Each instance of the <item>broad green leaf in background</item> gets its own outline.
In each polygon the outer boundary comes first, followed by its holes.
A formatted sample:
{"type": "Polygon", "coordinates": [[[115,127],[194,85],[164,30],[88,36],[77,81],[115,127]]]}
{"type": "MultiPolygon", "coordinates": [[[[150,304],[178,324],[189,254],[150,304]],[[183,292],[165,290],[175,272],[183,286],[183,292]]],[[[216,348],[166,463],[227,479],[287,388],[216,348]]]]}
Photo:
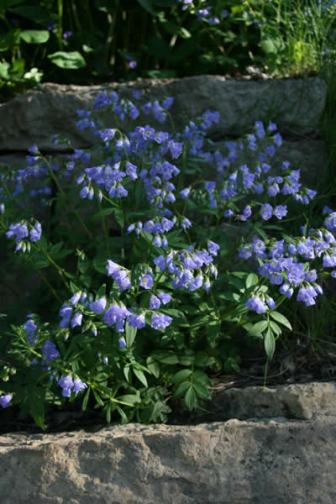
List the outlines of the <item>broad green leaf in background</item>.
{"type": "Polygon", "coordinates": [[[0,52],[4,52],[12,49],[19,44],[20,38],[20,30],[18,29],[13,29],[15,30],[11,30],[4,35],[0,35],[0,52]]]}
{"type": "MultiPolygon", "coordinates": [[[[39,23],[46,24],[50,19],[50,15],[47,9],[43,7],[39,6],[25,5],[20,5],[12,8],[10,5],[8,9],[10,13],[30,20],[35,23],[39,23]]],[[[15,4],[18,5],[19,1],[15,4]]]]}
{"type": "Polygon", "coordinates": [[[20,33],[20,38],[25,42],[29,44],[41,44],[46,43],[49,39],[50,35],[48,31],[46,30],[25,30],[20,33]]]}
{"type": "Polygon", "coordinates": [[[140,5],[150,14],[155,16],[156,14],[155,9],[154,11],[153,6],[151,0],[137,0],[140,5]]]}
{"type": "Polygon", "coordinates": [[[6,81],[9,77],[9,75],[8,71],[10,66],[8,62],[0,62],[0,79],[5,79],[6,81]]]}
{"type": "Polygon", "coordinates": [[[65,69],[79,69],[85,67],[86,65],[85,59],[83,57],[79,52],[75,51],[69,52],[59,51],[49,55],[48,56],[51,62],[60,68],[65,69]]]}

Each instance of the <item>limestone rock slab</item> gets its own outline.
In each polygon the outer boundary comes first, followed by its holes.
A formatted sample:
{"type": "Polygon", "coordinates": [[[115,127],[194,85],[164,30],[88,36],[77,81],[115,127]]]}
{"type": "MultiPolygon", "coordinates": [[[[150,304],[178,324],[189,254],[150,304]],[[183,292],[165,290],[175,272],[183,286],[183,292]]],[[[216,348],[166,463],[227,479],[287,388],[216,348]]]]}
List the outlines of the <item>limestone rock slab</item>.
{"type": "Polygon", "coordinates": [[[98,93],[105,89],[115,89],[127,97],[135,88],[143,90],[146,97],[162,99],[167,96],[173,96],[175,100],[172,111],[175,122],[179,125],[209,109],[219,111],[221,115],[221,122],[212,129],[211,135],[218,138],[227,135],[238,136],[246,132],[257,119],[276,121],[283,132],[295,133],[300,135],[313,132],[318,129],[326,98],[326,84],[319,78],[250,81],[242,80],[229,80],[220,76],[198,76],[179,79],[145,80],[128,84],[111,84],[95,86],[84,86],[45,84],[18,96],[6,103],[0,104],[0,151],[17,150],[25,150],[33,143],[37,143],[42,149],[54,151],[55,147],[51,142],[51,136],[56,133],[70,139],[75,147],[87,147],[94,141],[87,133],[78,131],[74,126],[75,112],[78,108],[90,106],[98,93]]]}
{"type": "Polygon", "coordinates": [[[336,497],[335,475],[336,467],[335,449],[336,429],[335,419],[302,422],[250,422],[231,420],[225,423],[202,424],[197,426],[158,426],[144,427],[136,425],[108,428],[93,434],[82,432],[40,436],[14,435],[0,437],[0,488],[2,504],[142,504],[245,504],[334,504],[336,497]]]}
{"type": "Polygon", "coordinates": [[[223,392],[222,401],[240,402],[250,416],[257,409],[263,413],[268,410],[281,418],[245,420],[231,419],[227,421],[184,426],[161,425],[145,426],[137,424],[105,428],[93,433],[82,431],[54,434],[11,434],[0,436],[0,504],[149,504],[267,504],[334,504],[336,500],[335,474],[336,470],[336,434],[335,383],[280,386],[270,389],[255,387],[223,392]],[[289,412],[307,420],[289,420],[282,415],[285,402],[289,412]],[[267,401],[270,407],[262,408],[267,401]]]}
{"type": "Polygon", "coordinates": [[[217,418],[236,418],[240,419],[263,418],[275,418],[282,417],[290,419],[310,419],[319,415],[327,415],[336,416],[336,384],[328,382],[324,383],[313,383],[283,385],[272,387],[251,386],[242,388],[232,388],[226,389],[222,387],[215,391],[211,409],[215,414],[217,418]]]}

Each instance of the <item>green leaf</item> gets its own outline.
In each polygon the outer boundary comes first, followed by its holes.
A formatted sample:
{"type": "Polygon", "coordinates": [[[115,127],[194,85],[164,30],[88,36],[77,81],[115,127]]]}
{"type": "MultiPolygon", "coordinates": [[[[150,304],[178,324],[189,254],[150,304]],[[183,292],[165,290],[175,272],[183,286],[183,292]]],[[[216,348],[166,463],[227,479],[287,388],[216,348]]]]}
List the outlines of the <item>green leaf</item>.
{"type": "Polygon", "coordinates": [[[140,5],[148,12],[152,15],[155,16],[156,16],[157,13],[156,12],[153,8],[152,3],[150,0],[137,0],[140,5]]]}
{"type": "Polygon", "coordinates": [[[267,329],[268,325],[268,321],[264,320],[259,322],[258,322],[248,329],[248,333],[252,335],[253,336],[259,336],[267,329]]]}
{"type": "Polygon", "coordinates": [[[270,326],[272,331],[276,336],[280,336],[282,332],[282,330],[280,326],[275,322],[274,321],[270,321],[270,326]]]}
{"type": "Polygon", "coordinates": [[[187,39],[192,37],[192,34],[185,28],[181,27],[178,32],[178,33],[181,37],[182,38],[187,39]]]}
{"type": "Polygon", "coordinates": [[[21,33],[19,29],[9,30],[6,34],[0,36],[0,52],[4,52],[12,49],[16,46],[19,45],[20,39],[20,33],[21,33]]]}
{"type": "Polygon", "coordinates": [[[197,383],[203,385],[210,385],[211,382],[207,374],[202,371],[197,370],[197,371],[194,372],[192,376],[193,383],[197,383]]]}
{"type": "Polygon", "coordinates": [[[274,354],[275,348],[275,342],[274,335],[271,329],[269,328],[266,333],[264,339],[264,346],[266,354],[269,360],[272,360],[274,354]]]}
{"type": "MultiPolygon", "coordinates": [[[[50,18],[50,14],[47,9],[41,6],[34,6],[24,5],[22,6],[14,7],[9,9],[10,12],[21,17],[23,17],[32,21],[35,23],[42,23],[45,27],[50,18]]],[[[27,2],[20,2],[22,3],[29,3],[27,2]]],[[[17,5],[19,2],[16,2],[17,5]]]]}
{"type": "Polygon", "coordinates": [[[147,358],[146,362],[148,371],[154,376],[157,378],[160,376],[160,367],[158,362],[156,362],[151,356],[147,358]]]}
{"type": "Polygon", "coordinates": [[[259,280],[257,275],[255,273],[251,273],[247,276],[246,281],[246,288],[249,288],[258,284],[259,280]]]}
{"type": "Polygon", "coordinates": [[[207,387],[204,385],[197,382],[192,384],[196,393],[198,397],[199,397],[202,399],[209,399],[210,397],[209,391],[207,387]]]}
{"type": "Polygon", "coordinates": [[[117,405],[116,409],[118,412],[121,418],[122,425],[123,424],[125,424],[129,422],[129,420],[126,414],[123,410],[123,409],[118,406],[117,405]]]}
{"type": "Polygon", "coordinates": [[[118,397],[117,400],[129,406],[133,406],[136,404],[141,402],[138,394],[127,394],[118,397]]]}
{"type": "Polygon", "coordinates": [[[60,68],[65,69],[79,69],[85,67],[86,65],[85,59],[83,57],[78,51],[67,52],[59,51],[52,54],[48,55],[48,57],[51,61],[54,64],[60,68]]]}
{"type": "Polygon", "coordinates": [[[111,422],[111,414],[112,406],[110,403],[105,409],[106,416],[106,420],[107,424],[110,424],[111,422]]]}
{"type": "Polygon", "coordinates": [[[134,368],[133,367],[133,372],[140,382],[146,387],[148,387],[148,383],[145,374],[141,370],[134,368]]]}
{"type": "Polygon", "coordinates": [[[93,394],[96,401],[99,406],[104,406],[104,403],[98,392],[93,389],[92,390],[93,394]]]}
{"type": "Polygon", "coordinates": [[[153,353],[153,358],[154,358],[158,361],[164,364],[173,365],[177,364],[179,361],[178,357],[177,356],[174,352],[158,352],[154,354],[153,353]]]}
{"type": "Polygon", "coordinates": [[[276,311],[271,311],[270,314],[271,318],[272,318],[276,321],[282,325],[283,325],[292,331],[292,327],[290,323],[286,317],[280,313],[276,311]]]}
{"type": "Polygon", "coordinates": [[[82,405],[82,410],[85,411],[87,407],[88,402],[90,394],[90,390],[92,389],[88,388],[83,398],[82,405]]]}
{"type": "Polygon", "coordinates": [[[191,385],[189,381],[185,381],[181,383],[180,383],[175,392],[174,393],[174,397],[178,398],[179,397],[183,396],[190,387],[190,385],[191,385]]]}
{"type": "Polygon", "coordinates": [[[126,322],[125,331],[125,335],[127,346],[127,347],[131,347],[133,344],[135,340],[137,332],[137,329],[131,326],[127,323],[126,322]]]}
{"type": "Polygon", "coordinates": [[[183,366],[191,366],[193,364],[194,360],[194,356],[192,355],[183,355],[185,356],[180,356],[178,360],[179,364],[181,364],[183,366]]]}
{"type": "Polygon", "coordinates": [[[190,386],[185,395],[184,400],[186,407],[190,410],[195,409],[195,408],[197,405],[197,398],[194,387],[192,386],[190,386]]]}
{"type": "Polygon", "coordinates": [[[41,402],[39,402],[34,404],[31,410],[31,414],[37,426],[44,430],[45,427],[44,421],[45,415],[44,404],[41,402]]]}
{"type": "Polygon", "coordinates": [[[276,44],[275,44],[274,40],[270,39],[265,39],[260,42],[260,45],[263,51],[267,54],[274,54],[276,53],[278,49],[276,44]]]}
{"type": "Polygon", "coordinates": [[[8,80],[9,78],[9,73],[8,73],[10,66],[8,62],[0,62],[0,79],[8,80]]]}
{"type": "Polygon", "coordinates": [[[125,377],[128,383],[129,381],[130,383],[130,364],[128,364],[124,367],[123,372],[125,377]]]}
{"type": "Polygon", "coordinates": [[[186,380],[192,374],[192,370],[188,369],[182,369],[175,374],[172,379],[172,383],[177,384],[186,380]]]}
{"type": "Polygon", "coordinates": [[[49,31],[45,30],[25,30],[20,33],[20,38],[25,42],[29,44],[41,44],[46,43],[49,39],[49,35],[50,37],[49,31]]]}

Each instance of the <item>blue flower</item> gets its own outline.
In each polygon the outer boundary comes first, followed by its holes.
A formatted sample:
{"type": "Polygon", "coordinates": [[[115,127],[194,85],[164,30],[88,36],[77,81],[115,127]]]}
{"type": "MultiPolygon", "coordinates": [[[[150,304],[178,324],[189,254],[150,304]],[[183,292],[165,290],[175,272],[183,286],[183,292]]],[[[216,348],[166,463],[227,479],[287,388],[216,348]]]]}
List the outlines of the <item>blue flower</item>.
{"type": "Polygon", "coordinates": [[[71,321],[71,327],[73,328],[78,327],[82,325],[83,315],[82,313],[78,312],[76,312],[73,317],[71,321]]]}
{"type": "Polygon", "coordinates": [[[36,344],[35,343],[36,341],[37,325],[33,320],[29,318],[25,323],[23,326],[24,329],[27,334],[28,341],[30,345],[36,344]]]}
{"type": "Polygon", "coordinates": [[[71,392],[74,386],[73,378],[69,375],[62,375],[59,379],[57,383],[62,389],[62,396],[66,398],[68,398],[71,396],[71,392]]]}
{"type": "Polygon", "coordinates": [[[250,310],[256,312],[257,314],[261,314],[266,313],[267,310],[268,312],[268,307],[266,303],[259,297],[257,296],[252,296],[246,303],[246,307],[250,310]]]}
{"type": "Polygon", "coordinates": [[[135,314],[133,313],[128,316],[127,321],[129,325],[137,329],[141,329],[145,327],[146,323],[145,322],[145,316],[142,314],[135,314]]]}
{"type": "Polygon", "coordinates": [[[63,397],[68,398],[71,396],[71,392],[74,392],[75,395],[87,388],[87,386],[80,378],[76,377],[75,379],[70,375],[62,375],[58,381],[58,385],[62,388],[62,395],[63,397]]]}
{"type": "Polygon", "coordinates": [[[294,292],[294,289],[287,283],[286,283],[282,285],[281,286],[279,290],[281,294],[288,298],[291,298],[294,292]]]}
{"type": "Polygon", "coordinates": [[[177,159],[182,153],[184,144],[181,142],[176,142],[172,140],[171,139],[168,143],[168,148],[173,159],[177,159]]]}
{"type": "Polygon", "coordinates": [[[82,294],[82,292],[80,291],[76,292],[78,293],[73,294],[73,295],[70,299],[70,301],[69,299],[70,304],[75,305],[77,305],[81,298],[82,294]]]}
{"type": "Polygon", "coordinates": [[[83,382],[80,378],[76,377],[73,381],[73,388],[72,390],[74,393],[76,395],[81,392],[87,388],[87,384],[83,382]]]}
{"type": "Polygon", "coordinates": [[[272,218],[273,213],[273,209],[271,205],[267,203],[263,205],[262,206],[260,212],[262,219],[266,221],[272,218]]]}
{"type": "Polygon", "coordinates": [[[153,286],[154,282],[153,275],[150,273],[145,273],[147,274],[143,274],[140,278],[140,286],[147,290],[151,289],[153,286]]]}
{"type": "Polygon", "coordinates": [[[47,339],[42,348],[42,353],[43,359],[45,362],[49,362],[56,359],[61,356],[56,346],[52,341],[48,340],[47,339]]]}
{"type": "Polygon", "coordinates": [[[11,401],[13,396],[11,395],[13,394],[5,394],[0,396],[0,405],[2,408],[6,408],[9,407],[11,401]]]}
{"type": "Polygon", "coordinates": [[[286,216],[288,212],[288,210],[286,205],[278,205],[277,207],[276,205],[273,212],[275,217],[280,220],[286,216]]]}
{"type": "Polygon", "coordinates": [[[42,228],[40,223],[38,222],[36,222],[29,232],[30,238],[30,239],[32,242],[36,242],[40,240],[41,238],[42,232],[42,228]]]}
{"type": "Polygon", "coordinates": [[[118,343],[119,349],[123,350],[124,349],[128,346],[127,345],[125,338],[121,337],[123,338],[119,338],[118,343]]]}
{"type": "Polygon", "coordinates": [[[161,302],[165,305],[169,303],[172,300],[172,296],[168,293],[162,292],[162,291],[158,293],[158,296],[161,302]]]}
{"type": "Polygon", "coordinates": [[[169,326],[172,322],[173,321],[172,317],[169,316],[164,314],[156,313],[152,315],[151,322],[151,327],[156,330],[163,330],[169,326]]]}
{"type": "Polygon", "coordinates": [[[297,296],[297,300],[302,302],[308,307],[316,304],[315,298],[316,298],[318,294],[312,286],[307,286],[309,287],[301,287],[298,292],[297,296]]]}
{"type": "Polygon", "coordinates": [[[185,188],[180,191],[180,193],[179,193],[182,199],[187,199],[190,194],[191,189],[188,187],[189,188],[185,188]]]}
{"type": "Polygon", "coordinates": [[[161,305],[161,301],[160,298],[155,295],[151,295],[149,303],[149,308],[152,309],[159,309],[161,305]]]}
{"type": "Polygon", "coordinates": [[[89,304],[89,309],[94,312],[94,313],[99,314],[103,313],[106,307],[107,303],[105,296],[94,301],[89,304]]]}
{"type": "Polygon", "coordinates": [[[332,232],[336,232],[336,212],[333,212],[325,218],[324,224],[328,230],[332,232]]]}
{"type": "Polygon", "coordinates": [[[110,260],[108,260],[107,263],[107,275],[113,278],[113,279],[117,284],[120,290],[122,291],[130,289],[131,287],[130,275],[128,271],[124,268],[110,260]]]}
{"type": "Polygon", "coordinates": [[[103,317],[103,321],[109,326],[115,326],[116,332],[123,332],[124,330],[125,322],[127,318],[131,313],[129,311],[126,307],[121,305],[113,304],[108,309],[105,313],[103,317]]]}
{"type": "Polygon", "coordinates": [[[21,241],[29,236],[28,226],[24,223],[14,223],[16,224],[11,224],[8,231],[6,232],[6,236],[9,238],[15,238],[15,239],[17,243],[21,241]]]}

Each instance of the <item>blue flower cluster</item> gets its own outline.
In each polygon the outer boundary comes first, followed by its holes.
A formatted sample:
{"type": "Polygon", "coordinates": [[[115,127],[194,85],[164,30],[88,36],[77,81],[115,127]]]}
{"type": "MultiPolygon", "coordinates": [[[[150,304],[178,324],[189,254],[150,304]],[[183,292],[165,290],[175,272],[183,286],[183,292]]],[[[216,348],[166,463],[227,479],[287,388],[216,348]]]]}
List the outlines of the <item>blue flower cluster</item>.
{"type": "Polygon", "coordinates": [[[210,25],[219,25],[222,19],[228,17],[229,13],[227,9],[222,9],[218,16],[214,15],[212,6],[208,4],[203,5],[203,3],[201,7],[196,7],[193,0],[176,0],[182,4],[182,10],[186,10],[188,9],[195,13],[198,19],[210,25]]]}
{"type": "Polygon", "coordinates": [[[10,225],[8,230],[6,233],[7,238],[15,239],[16,245],[16,251],[20,251],[25,252],[30,250],[31,243],[35,243],[41,239],[42,232],[42,228],[41,224],[36,220],[35,223],[31,224],[25,221],[21,221],[10,225]]]}
{"type": "Polygon", "coordinates": [[[171,250],[165,255],[160,255],[154,259],[155,265],[163,272],[168,273],[171,279],[173,289],[186,289],[191,292],[195,291],[201,288],[208,291],[211,285],[210,278],[217,278],[217,268],[213,263],[214,257],[218,254],[219,247],[215,242],[208,241],[208,250],[196,250],[191,246],[187,249],[180,251],[171,250]]]}
{"type": "MultiPolygon", "coordinates": [[[[53,341],[47,339],[43,344],[41,349],[42,359],[42,366],[48,365],[52,361],[60,357],[60,353],[53,341]]],[[[27,320],[23,326],[24,331],[25,331],[29,345],[34,346],[39,343],[38,326],[30,314],[27,319],[27,320]]],[[[38,361],[34,361],[35,365],[38,361]]]]}
{"type": "MultiPolygon", "coordinates": [[[[277,149],[282,145],[282,138],[274,123],[270,123],[266,129],[261,121],[256,121],[254,133],[247,135],[246,139],[235,142],[230,141],[225,144],[226,150],[217,150],[211,154],[203,152],[202,156],[211,161],[217,168],[217,180],[209,180],[204,183],[204,189],[210,208],[223,209],[223,217],[228,218],[233,218],[238,221],[245,222],[253,217],[268,221],[273,218],[281,221],[288,213],[287,202],[290,198],[299,203],[306,205],[315,197],[316,191],[304,187],[300,180],[300,170],[291,168],[289,161],[281,162],[281,175],[273,174],[277,149]],[[249,165],[239,161],[247,159],[251,159],[249,165]]],[[[181,193],[181,197],[190,198],[196,191],[189,191],[185,194],[181,193]]]]}
{"type": "Polygon", "coordinates": [[[77,394],[81,392],[87,388],[87,384],[82,381],[79,377],[74,378],[70,375],[63,375],[58,379],[57,384],[61,387],[62,391],[62,396],[66,398],[67,398],[71,397],[72,392],[76,397],[77,394]]]}
{"type": "MultiPolygon", "coordinates": [[[[171,324],[172,320],[170,316],[160,313],[152,313],[151,310],[158,310],[160,306],[168,304],[172,299],[171,295],[160,290],[151,294],[148,309],[142,308],[140,311],[138,307],[130,311],[121,300],[114,300],[108,301],[106,296],[99,297],[95,299],[90,295],[81,291],[74,294],[68,301],[64,303],[60,310],[60,315],[61,319],[59,325],[63,329],[82,327],[84,323],[84,315],[88,320],[92,319],[92,314],[101,316],[100,320],[108,327],[113,327],[117,333],[124,332],[126,323],[130,326],[137,329],[143,329],[146,325],[146,312],[150,317],[148,320],[150,326],[157,331],[167,327],[171,324]]],[[[137,282],[145,291],[153,289],[154,284],[153,272],[148,270],[141,274],[137,282]]],[[[45,360],[56,358],[57,349],[46,342],[42,350],[46,354],[45,360]]],[[[25,325],[26,331],[31,339],[36,334],[36,325],[29,319],[25,325]]],[[[107,272],[109,276],[112,273],[116,278],[116,272],[122,269],[109,259],[107,266],[107,272]]],[[[86,329],[90,327],[94,336],[98,335],[95,323],[86,324],[86,329]]],[[[128,288],[132,288],[130,282],[128,288]]]]}
{"type": "MultiPolygon", "coordinates": [[[[173,344],[176,332],[185,330],[186,324],[179,328],[179,316],[173,325],[175,313],[183,313],[192,327],[193,314],[205,298],[207,303],[227,303],[229,310],[218,308],[218,323],[225,324],[225,312],[240,309],[242,327],[252,312],[262,315],[275,309],[280,299],[295,297],[306,306],[314,305],[322,290],[324,276],[336,277],[336,212],[326,209],[324,228],[305,230],[300,237],[267,238],[269,232],[280,227],[267,224],[273,219],[284,221],[289,211],[289,202],[308,205],[316,193],[302,185],[299,171],[285,161],[278,161],[276,155],[283,142],[275,123],[256,122],[252,133],[238,142],[228,141],[220,149],[207,139],[209,130],[221,120],[218,112],[207,111],[178,132],[163,128],[174,99],[146,102],[143,93],[132,92],[132,99],[123,97],[114,91],[106,91],[97,97],[91,110],[78,110],[77,125],[79,129],[91,131],[96,145],[90,152],[76,148],[62,163],[49,163],[34,145],[30,150],[26,167],[10,181],[18,192],[34,181],[34,192],[46,194],[51,181],[62,202],[68,200],[72,213],[76,212],[82,225],[93,237],[87,250],[85,239],[75,248],[78,264],[78,272],[70,261],[71,274],[66,271],[69,261],[57,265],[52,252],[49,262],[60,275],[67,290],[60,310],[56,338],[38,325],[35,316],[29,316],[23,326],[31,355],[40,352],[40,359],[31,362],[50,372],[65,398],[74,397],[88,387],[94,376],[62,361],[63,346],[78,339],[84,347],[89,342],[99,362],[112,367],[133,358],[131,341],[137,330],[166,331],[162,339],[164,345],[173,344]],[[239,295],[221,296],[213,285],[218,277],[218,269],[231,269],[225,261],[226,247],[223,224],[227,225],[228,218],[261,235],[244,244],[239,251],[239,258],[257,263],[258,281],[249,292],[248,300],[239,295]],[[113,359],[99,347],[115,336],[113,359]],[[97,214],[87,217],[87,206],[97,207],[97,214]],[[182,303],[188,297],[194,305],[192,310],[182,303]],[[106,284],[101,281],[102,267],[108,277],[106,284]],[[80,196],[73,207],[74,192],[80,196]],[[145,117],[144,125],[137,122],[145,117]]],[[[0,209],[2,226],[8,238],[15,240],[17,251],[25,251],[42,238],[42,228],[40,222],[23,220],[12,224],[5,223],[8,214],[0,209]]],[[[210,23],[213,12],[204,4],[196,11],[199,17],[210,23]]],[[[0,406],[5,407],[10,403],[9,395],[0,395],[0,406]]],[[[47,252],[49,244],[44,241],[35,247],[47,252]]],[[[54,211],[62,214],[69,209],[61,204],[54,211]]],[[[62,241],[66,233],[57,229],[55,233],[62,241]]],[[[5,194],[1,192],[1,205],[7,205],[5,194]]],[[[216,316],[216,306],[208,310],[216,316]]],[[[184,1],[184,6],[191,7],[192,2],[184,1]]]]}
{"type": "Polygon", "coordinates": [[[295,238],[265,241],[255,237],[252,243],[244,245],[240,250],[239,255],[241,259],[257,258],[259,265],[258,272],[272,285],[277,286],[281,295],[290,298],[297,292],[296,299],[308,306],[315,305],[317,297],[323,293],[323,289],[318,280],[319,272],[322,279],[329,270],[331,276],[336,278],[336,243],[334,223],[335,213],[331,213],[325,220],[325,228],[309,230],[308,235],[295,238]]]}

